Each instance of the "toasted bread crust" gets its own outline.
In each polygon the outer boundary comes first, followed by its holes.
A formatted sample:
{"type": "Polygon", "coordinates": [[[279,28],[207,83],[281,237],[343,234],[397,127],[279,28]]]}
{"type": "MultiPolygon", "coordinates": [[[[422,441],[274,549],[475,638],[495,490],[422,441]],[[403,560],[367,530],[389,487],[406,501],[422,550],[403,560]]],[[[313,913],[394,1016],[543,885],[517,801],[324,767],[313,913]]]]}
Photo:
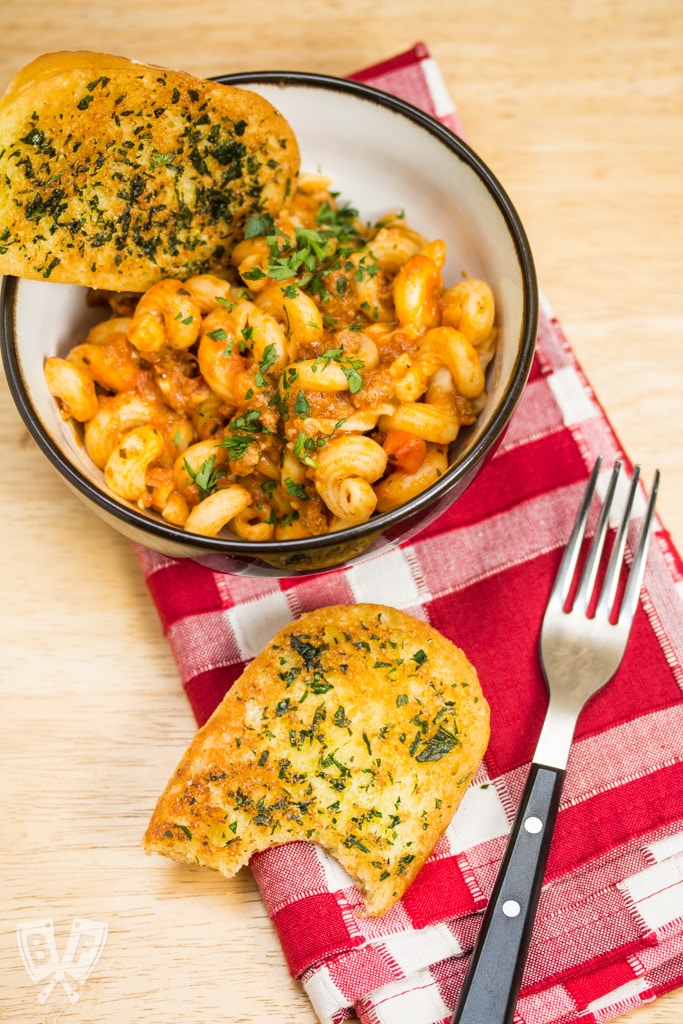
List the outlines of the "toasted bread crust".
{"type": "Polygon", "coordinates": [[[297,839],[314,841],[331,852],[360,886],[368,915],[383,914],[407,889],[447,826],[483,756],[489,737],[489,710],[474,669],[462,652],[429,625],[393,608],[367,604],[326,608],[306,614],[282,630],[246,669],[211,717],[196,735],[159,800],[143,839],[144,848],[177,860],[206,865],[230,877],[257,851],[297,839]]]}
{"type": "Polygon", "coordinates": [[[252,92],[194,78],[186,73],[135,63],[124,58],[83,52],[47,54],[20,71],[0,101],[0,272],[118,291],[143,291],[164,276],[184,278],[196,273],[219,272],[234,241],[242,236],[248,216],[277,210],[282,206],[300,166],[297,141],[286,119],[265,99],[252,92]]]}

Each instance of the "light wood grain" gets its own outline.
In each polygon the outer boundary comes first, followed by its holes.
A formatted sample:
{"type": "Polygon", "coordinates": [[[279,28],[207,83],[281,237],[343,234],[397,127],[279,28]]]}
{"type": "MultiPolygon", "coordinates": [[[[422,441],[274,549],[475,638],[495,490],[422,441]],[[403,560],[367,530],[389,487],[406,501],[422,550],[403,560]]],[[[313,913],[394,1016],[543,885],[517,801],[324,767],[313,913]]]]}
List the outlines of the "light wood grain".
{"type": "MultiPolygon", "coordinates": [[[[0,1019],[30,1024],[69,1022],[120,1024],[223,1021],[235,1024],[314,1022],[315,1016],[298,985],[289,978],[279,945],[248,871],[232,882],[144,857],[139,843],[151,806],[192,733],[193,719],[130,545],[97,520],[70,494],[25,433],[3,380],[0,386],[0,465],[2,469],[2,677],[0,683],[0,792],[4,798],[0,904],[0,1019]],[[107,920],[111,932],[100,964],[73,1006],[59,987],[42,1008],[16,950],[15,927],[21,920],[53,918],[61,951],[76,916],[107,920]]],[[[664,471],[659,511],[680,547],[683,542],[683,446],[680,441],[683,382],[683,74],[683,9],[677,0],[576,0],[552,5],[538,0],[423,3],[419,0],[286,0],[120,1],[108,5],[80,0],[4,0],[0,14],[0,88],[23,65],[42,52],[58,49],[100,49],[205,75],[260,68],[301,69],[344,75],[424,40],[438,61],[472,143],[504,184],[528,229],[541,283],[629,456],[642,463],[648,482],[655,465],[664,471]]],[[[623,1018],[636,1024],[673,1024],[683,1019],[683,993],[674,993],[623,1018]]]]}

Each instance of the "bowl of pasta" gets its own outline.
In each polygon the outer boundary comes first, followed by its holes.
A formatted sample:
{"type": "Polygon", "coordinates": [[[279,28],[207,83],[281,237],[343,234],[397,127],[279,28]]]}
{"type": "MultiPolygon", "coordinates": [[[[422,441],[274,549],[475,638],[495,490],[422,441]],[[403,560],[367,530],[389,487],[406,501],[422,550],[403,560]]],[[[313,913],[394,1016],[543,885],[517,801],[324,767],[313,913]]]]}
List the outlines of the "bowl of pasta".
{"type": "MultiPolygon", "coordinates": [[[[537,294],[532,256],[521,221],[501,184],[472,149],[435,119],[400,100],[359,83],[309,73],[253,72],[216,78],[215,82],[256,93],[280,111],[296,135],[301,163],[280,209],[250,213],[219,265],[184,276],[163,276],[141,292],[105,290],[53,280],[47,275],[4,277],[2,297],[2,349],[11,393],[31,435],[68,485],[114,528],[134,541],[170,557],[190,558],[221,572],[251,576],[292,576],[332,569],[374,556],[416,535],[459,498],[495,450],[523,392],[533,359],[537,322],[537,294]]],[[[225,169],[246,158],[238,148],[217,157],[225,169]]]]}

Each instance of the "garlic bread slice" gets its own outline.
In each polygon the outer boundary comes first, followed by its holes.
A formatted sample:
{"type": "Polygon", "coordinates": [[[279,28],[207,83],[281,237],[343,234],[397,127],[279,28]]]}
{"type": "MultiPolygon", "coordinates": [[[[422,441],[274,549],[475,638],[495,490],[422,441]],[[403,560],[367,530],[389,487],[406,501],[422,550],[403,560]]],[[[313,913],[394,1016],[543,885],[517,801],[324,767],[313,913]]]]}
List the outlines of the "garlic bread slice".
{"type": "Polygon", "coordinates": [[[196,273],[221,273],[233,243],[242,237],[249,216],[279,211],[291,189],[299,167],[299,146],[288,122],[268,101],[252,91],[201,80],[183,72],[138,63],[122,57],[83,51],[46,54],[27,66],[15,78],[0,101],[0,273],[77,284],[117,291],[142,292],[162,277],[186,278],[196,273]]]}
{"type": "Polygon", "coordinates": [[[399,899],[421,868],[450,821],[485,752],[489,735],[489,710],[475,670],[463,653],[431,626],[407,614],[382,605],[331,606],[306,614],[280,631],[245,670],[206,724],[198,731],[159,800],[142,842],[147,852],[211,867],[230,877],[258,851],[294,840],[307,840],[323,846],[342,864],[361,890],[368,915],[381,915],[399,899]]]}

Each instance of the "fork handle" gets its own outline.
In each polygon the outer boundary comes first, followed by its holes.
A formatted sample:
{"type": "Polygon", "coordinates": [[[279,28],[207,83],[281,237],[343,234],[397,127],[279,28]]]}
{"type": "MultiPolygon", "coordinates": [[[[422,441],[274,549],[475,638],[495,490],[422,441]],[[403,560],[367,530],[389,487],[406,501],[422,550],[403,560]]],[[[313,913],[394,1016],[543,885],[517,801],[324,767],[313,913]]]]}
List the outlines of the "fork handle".
{"type": "Polygon", "coordinates": [[[533,763],[527,781],[496,882],[482,924],[451,1024],[509,1024],[513,1020],[556,818],[565,775],[565,770],[533,763]]]}

